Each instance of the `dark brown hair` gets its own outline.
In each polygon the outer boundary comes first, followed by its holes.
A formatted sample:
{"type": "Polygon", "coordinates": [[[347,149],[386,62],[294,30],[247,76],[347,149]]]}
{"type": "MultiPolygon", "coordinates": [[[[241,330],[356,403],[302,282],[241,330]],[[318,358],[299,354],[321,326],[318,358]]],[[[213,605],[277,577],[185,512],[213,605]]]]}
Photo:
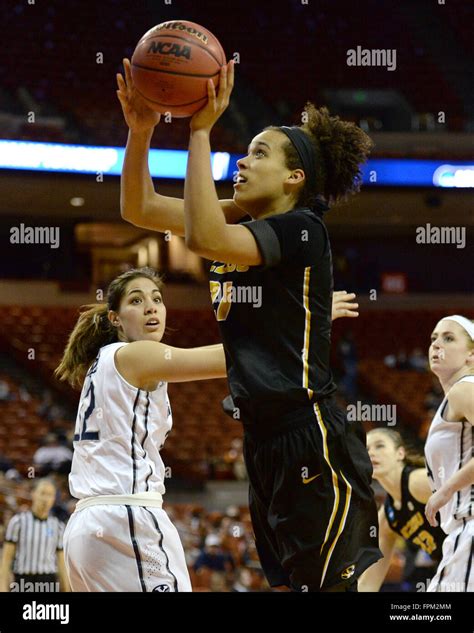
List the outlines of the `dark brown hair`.
{"type": "Polygon", "coordinates": [[[396,449],[401,447],[405,449],[405,454],[404,463],[417,468],[425,467],[425,461],[423,455],[418,452],[417,450],[410,446],[404,440],[399,432],[385,427],[370,429],[369,433],[378,432],[382,433],[390,438],[394,444],[396,449]]]}
{"type": "Polygon", "coordinates": [[[134,279],[144,277],[154,282],[159,290],[162,290],[163,284],[161,276],[154,270],[148,267],[130,269],[118,276],[110,283],[107,293],[107,303],[101,304],[91,304],[80,307],[82,311],[74,328],[70,335],[61,361],[54,374],[59,380],[66,381],[75,388],[81,388],[86,374],[90,366],[96,357],[101,347],[118,341],[117,329],[112,325],[108,318],[108,311],[118,311],[128,283],[134,279]]]}
{"type": "MultiPolygon", "coordinates": [[[[367,134],[354,123],[340,120],[338,116],[331,116],[326,107],[317,108],[313,103],[307,102],[304,109],[302,118],[304,122],[300,127],[310,138],[315,152],[317,166],[315,187],[311,188],[309,184],[310,179],[306,177],[304,186],[301,190],[295,206],[313,206],[318,196],[322,196],[329,205],[342,201],[350,195],[359,191],[362,179],[360,167],[367,159],[373,144],[367,134]]],[[[286,159],[286,165],[289,170],[302,169],[302,164],[296,149],[290,139],[286,138],[283,148],[286,159]]],[[[280,130],[275,126],[268,126],[265,130],[280,130]]]]}

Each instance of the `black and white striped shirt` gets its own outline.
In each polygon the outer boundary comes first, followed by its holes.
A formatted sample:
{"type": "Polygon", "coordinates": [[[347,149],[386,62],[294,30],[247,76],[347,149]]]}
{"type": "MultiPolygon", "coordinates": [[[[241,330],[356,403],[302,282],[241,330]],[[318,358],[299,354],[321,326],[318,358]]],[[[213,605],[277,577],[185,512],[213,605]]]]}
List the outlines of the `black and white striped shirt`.
{"type": "Polygon", "coordinates": [[[8,525],[5,536],[5,541],[16,544],[16,552],[13,567],[13,572],[20,575],[29,574],[54,574],[58,572],[57,559],[57,551],[63,549],[63,537],[65,525],[55,517],[49,516],[45,519],[40,519],[30,511],[26,511],[17,514],[12,517],[8,525]]]}

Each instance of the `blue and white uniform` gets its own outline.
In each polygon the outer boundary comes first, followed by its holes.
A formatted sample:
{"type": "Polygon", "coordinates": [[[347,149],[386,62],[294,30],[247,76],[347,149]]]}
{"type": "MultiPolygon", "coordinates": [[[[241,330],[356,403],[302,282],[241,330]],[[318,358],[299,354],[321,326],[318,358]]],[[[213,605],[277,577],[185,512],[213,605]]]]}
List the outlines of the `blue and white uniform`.
{"type": "Polygon", "coordinates": [[[172,416],[165,382],[160,382],[155,390],[150,392],[130,385],[120,374],[115,365],[115,352],[128,343],[114,343],[101,348],[85,379],[80,399],[74,437],[74,453],[69,481],[71,494],[80,501],[66,528],[64,539],[65,559],[72,590],[80,591],[192,591],[181,542],[177,531],[162,507],[162,496],[165,492],[165,468],[159,452],[172,427],[172,416]]]}

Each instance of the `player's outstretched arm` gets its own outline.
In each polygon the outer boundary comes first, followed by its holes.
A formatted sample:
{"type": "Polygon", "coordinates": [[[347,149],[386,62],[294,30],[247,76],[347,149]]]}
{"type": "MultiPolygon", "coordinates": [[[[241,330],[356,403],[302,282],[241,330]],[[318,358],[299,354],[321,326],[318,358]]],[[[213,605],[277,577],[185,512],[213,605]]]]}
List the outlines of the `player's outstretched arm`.
{"type": "Polygon", "coordinates": [[[221,67],[219,86],[217,95],[212,80],[208,84],[208,103],[191,118],[190,129],[189,152],[184,193],[185,221],[186,244],[194,253],[211,260],[216,260],[239,265],[259,265],[263,261],[256,241],[250,230],[240,225],[232,226],[222,212],[213,180],[210,159],[210,132],[215,123],[228,106],[234,78],[233,61],[221,67]]]}
{"type": "Polygon", "coordinates": [[[116,366],[121,375],[131,384],[136,387],[146,389],[149,385],[159,381],[174,382],[181,382],[217,378],[222,378],[226,376],[226,366],[224,350],[221,344],[188,349],[178,348],[152,341],[135,341],[122,347],[116,352],[115,359],[116,366]]]}
{"type": "MultiPolygon", "coordinates": [[[[155,190],[148,166],[148,155],[154,130],[160,119],[160,114],[151,109],[136,90],[132,78],[129,59],[124,59],[124,75],[117,74],[117,94],[129,131],[121,179],[121,214],[123,219],[137,226],[160,232],[167,232],[184,237],[184,200],[158,194],[155,190]]],[[[227,222],[232,225],[246,215],[232,200],[223,200],[219,202],[227,222]]]]}
{"type": "Polygon", "coordinates": [[[383,506],[379,510],[378,516],[379,522],[379,546],[384,557],[368,568],[361,576],[358,583],[358,588],[359,592],[378,592],[387,574],[390,564],[397,536],[391,529],[386,518],[383,506]]]}
{"type": "Polygon", "coordinates": [[[338,318],[345,317],[354,318],[359,316],[357,309],[360,304],[353,302],[356,297],[355,293],[348,293],[345,291],[333,291],[332,312],[332,322],[338,318]]]}

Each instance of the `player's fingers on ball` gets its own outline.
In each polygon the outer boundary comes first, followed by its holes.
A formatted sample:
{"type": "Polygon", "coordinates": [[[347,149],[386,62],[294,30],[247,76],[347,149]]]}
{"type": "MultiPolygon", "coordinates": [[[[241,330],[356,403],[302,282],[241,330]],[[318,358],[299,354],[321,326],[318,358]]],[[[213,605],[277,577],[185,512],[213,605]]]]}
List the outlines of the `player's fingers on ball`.
{"type": "Polygon", "coordinates": [[[131,72],[131,68],[130,61],[126,58],[125,57],[123,61],[124,65],[125,74],[127,85],[133,85],[133,81],[131,72]]]}
{"type": "Polygon", "coordinates": [[[214,100],[216,99],[216,95],[214,83],[213,83],[212,79],[209,79],[208,82],[208,95],[209,99],[214,100]]]}
{"type": "Polygon", "coordinates": [[[117,83],[119,87],[120,90],[124,93],[128,92],[127,91],[127,87],[124,79],[122,75],[121,74],[117,74],[117,83]]]}
{"type": "Polygon", "coordinates": [[[213,82],[210,78],[210,80],[208,80],[208,103],[212,104],[215,110],[216,104],[216,98],[215,87],[213,82]]]}
{"type": "Polygon", "coordinates": [[[224,65],[221,67],[219,85],[219,96],[221,96],[225,93],[227,86],[227,67],[228,66],[224,65]]]}
{"type": "Polygon", "coordinates": [[[228,83],[231,91],[232,89],[234,84],[234,80],[235,72],[234,73],[235,65],[232,59],[228,64],[228,83]]]}

